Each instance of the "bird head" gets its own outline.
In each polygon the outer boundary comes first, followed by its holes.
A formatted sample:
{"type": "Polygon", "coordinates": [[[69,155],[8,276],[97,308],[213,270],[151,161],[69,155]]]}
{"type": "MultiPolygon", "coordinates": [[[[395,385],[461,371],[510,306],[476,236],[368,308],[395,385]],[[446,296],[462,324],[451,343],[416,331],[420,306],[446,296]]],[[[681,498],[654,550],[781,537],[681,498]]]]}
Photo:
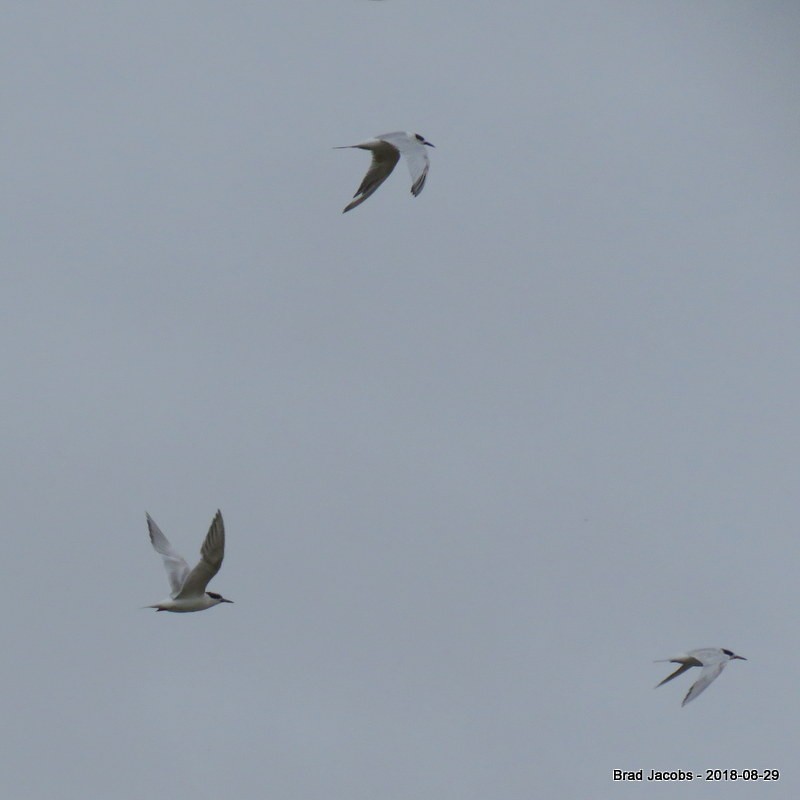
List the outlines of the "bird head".
{"type": "Polygon", "coordinates": [[[233,601],[227,599],[221,596],[220,594],[212,592],[206,592],[206,594],[218,603],[233,603],[233,601]]]}
{"type": "Polygon", "coordinates": [[[415,137],[421,144],[432,147],[436,146],[424,139],[424,137],[418,134],[414,134],[415,137]]]}
{"type": "Polygon", "coordinates": [[[747,660],[746,658],[735,654],[731,651],[723,648],[722,651],[724,654],[728,655],[730,660],[738,659],[743,660],[747,660]]]}

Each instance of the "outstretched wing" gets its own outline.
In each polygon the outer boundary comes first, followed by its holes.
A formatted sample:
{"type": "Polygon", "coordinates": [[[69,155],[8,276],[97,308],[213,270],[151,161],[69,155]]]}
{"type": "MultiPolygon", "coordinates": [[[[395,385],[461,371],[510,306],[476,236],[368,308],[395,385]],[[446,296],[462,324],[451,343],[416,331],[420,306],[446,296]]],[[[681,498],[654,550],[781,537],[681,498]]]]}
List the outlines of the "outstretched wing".
{"type": "Polygon", "coordinates": [[[378,142],[367,147],[363,145],[356,145],[352,147],[371,150],[372,160],[368,170],[352,201],[344,208],[343,213],[345,213],[363,202],[375,192],[391,173],[399,160],[400,154],[396,147],[386,142],[378,142]]]}
{"type": "Polygon", "coordinates": [[[424,145],[417,145],[412,147],[405,149],[403,153],[407,162],[412,181],[411,193],[415,196],[418,196],[424,187],[430,164],[429,158],[426,149],[424,145]]]}
{"type": "Polygon", "coordinates": [[[712,664],[704,667],[697,681],[692,685],[682,703],[682,707],[700,694],[717,678],[724,668],[727,662],[723,661],[718,663],[712,664]]]}
{"type": "Polygon", "coordinates": [[[201,559],[188,575],[175,599],[181,599],[205,594],[207,585],[220,569],[224,556],[225,536],[223,519],[220,511],[218,510],[212,522],[209,530],[201,548],[201,559]]]}
{"type": "Polygon", "coordinates": [[[669,675],[659,683],[654,687],[657,688],[676,677],[682,674],[693,666],[695,666],[691,664],[684,663],[679,666],[679,668],[669,675]]]}
{"type": "Polygon", "coordinates": [[[188,563],[172,548],[171,544],[152,518],[147,513],[146,517],[151,541],[154,548],[162,557],[170,585],[173,599],[179,593],[190,571],[188,563]]]}

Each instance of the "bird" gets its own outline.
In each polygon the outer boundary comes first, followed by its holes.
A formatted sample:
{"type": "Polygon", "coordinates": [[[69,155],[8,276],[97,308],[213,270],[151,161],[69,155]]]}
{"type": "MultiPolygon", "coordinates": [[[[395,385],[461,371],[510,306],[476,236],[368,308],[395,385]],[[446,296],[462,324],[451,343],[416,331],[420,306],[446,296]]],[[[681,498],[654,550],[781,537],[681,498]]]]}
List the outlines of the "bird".
{"type": "Polygon", "coordinates": [[[706,689],[721,673],[727,663],[735,659],[746,660],[746,658],[735,654],[730,650],[723,648],[702,648],[689,651],[685,654],[668,659],[662,659],[657,662],[670,662],[682,665],[658,684],[655,689],[691,668],[697,666],[702,668],[699,678],[692,684],[683,701],[682,706],[694,699],[706,689]]]}
{"type": "Polygon", "coordinates": [[[150,515],[146,514],[150,538],[153,548],[162,556],[172,592],[170,597],[154,605],[145,608],[154,608],[158,611],[189,612],[201,611],[222,603],[234,603],[217,593],[206,591],[206,586],[219,570],[224,557],[225,535],[224,524],[221,512],[217,510],[201,548],[201,559],[193,568],[176,552],[150,515]]]}
{"type": "Polygon", "coordinates": [[[429,159],[425,147],[435,147],[419,134],[409,132],[399,131],[379,135],[374,138],[356,145],[338,147],[333,149],[344,149],[355,148],[372,151],[372,160],[370,166],[352,201],[343,210],[343,214],[359,205],[374,193],[392,172],[401,155],[405,156],[412,179],[411,193],[417,197],[424,187],[429,167],[429,159]]]}

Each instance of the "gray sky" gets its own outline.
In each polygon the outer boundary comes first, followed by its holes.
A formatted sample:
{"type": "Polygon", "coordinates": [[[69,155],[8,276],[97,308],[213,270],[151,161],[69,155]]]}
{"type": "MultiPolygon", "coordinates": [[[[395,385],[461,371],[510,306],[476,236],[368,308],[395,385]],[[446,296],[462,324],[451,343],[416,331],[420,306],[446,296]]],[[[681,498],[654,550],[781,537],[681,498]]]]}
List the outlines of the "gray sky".
{"type": "Polygon", "coordinates": [[[800,270],[800,9],[790,2],[405,2],[9,3],[0,32],[3,92],[2,489],[5,532],[1,772],[13,798],[413,800],[755,796],[752,784],[624,786],[610,782],[612,769],[780,768],[782,784],[759,789],[759,797],[796,797],[798,480],[800,476],[800,270]],[[164,572],[146,537],[145,509],[191,560],[218,506],[228,527],[227,560],[212,586],[236,603],[191,616],[139,610],[167,595],[164,572]],[[425,191],[414,200],[403,164],[364,206],[341,216],[369,163],[367,153],[330,149],[396,129],[417,131],[437,145],[425,191]],[[652,691],[669,667],[651,660],[702,646],[724,646],[744,655],[696,703],[680,708],[689,676],[652,691]]]}

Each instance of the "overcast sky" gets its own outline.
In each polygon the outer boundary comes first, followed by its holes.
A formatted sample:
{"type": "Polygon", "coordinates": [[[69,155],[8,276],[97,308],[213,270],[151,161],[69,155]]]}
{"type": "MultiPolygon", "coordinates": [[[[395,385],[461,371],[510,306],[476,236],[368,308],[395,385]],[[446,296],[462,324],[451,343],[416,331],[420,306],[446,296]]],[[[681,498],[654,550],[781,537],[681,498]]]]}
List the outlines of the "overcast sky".
{"type": "Polygon", "coordinates": [[[522,2],[322,0],[256,2],[6,3],[1,31],[3,277],[0,295],[3,557],[2,784],[15,800],[106,797],[115,800],[473,800],[797,796],[798,540],[800,533],[800,9],[795,2],[522,2]],[[147,537],[145,510],[192,563],[217,507],[227,528],[227,560],[210,587],[236,602],[188,616],[139,609],[168,595],[164,570],[147,537]],[[342,216],[370,161],[364,151],[331,149],[391,130],[416,130],[436,145],[425,191],[413,199],[403,164],[365,204],[342,216]],[[623,785],[611,783],[612,769],[780,769],[780,785],[623,785]],[[743,654],[700,699],[681,709],[691,674],[653,691],[671,667],[652,660],[710,645],[743,654]]]}

